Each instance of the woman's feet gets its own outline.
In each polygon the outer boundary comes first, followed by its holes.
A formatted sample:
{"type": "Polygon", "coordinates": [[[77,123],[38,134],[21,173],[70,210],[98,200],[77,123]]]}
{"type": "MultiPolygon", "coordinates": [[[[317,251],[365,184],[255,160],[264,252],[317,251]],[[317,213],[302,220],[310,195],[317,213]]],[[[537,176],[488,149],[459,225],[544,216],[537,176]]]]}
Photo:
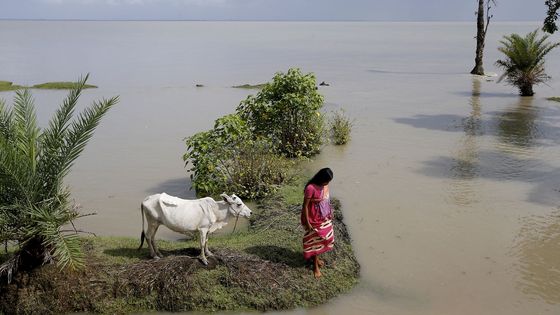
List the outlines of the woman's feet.
{"type": "Polygon", "coordinates": [[[324,261],[318,258],[318,256],[314,256],[314,276],[317,280],[318,279],[322,276],[320,269],[321,268],[324,266],[324,261]]]}
{"type": "Polygon", "coordinates": [[[319,268],[315,268],[314,271],[314,276],[317,280],[318,279],[322,276],[321,272],[319,268]]]}

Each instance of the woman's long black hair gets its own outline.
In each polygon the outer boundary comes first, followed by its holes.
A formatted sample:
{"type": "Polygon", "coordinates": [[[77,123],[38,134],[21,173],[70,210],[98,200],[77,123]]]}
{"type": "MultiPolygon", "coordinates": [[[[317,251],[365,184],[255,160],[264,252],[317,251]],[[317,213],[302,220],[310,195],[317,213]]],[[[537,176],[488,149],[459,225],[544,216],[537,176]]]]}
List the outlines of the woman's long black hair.
{"type": "Polygon", "coordinates": [[[320,186],[331,181],[333,178],[333,173],[331,169],[329,168],[322,168],[307,182],[306,186],[310,184],[314,184],[320,186]]]}

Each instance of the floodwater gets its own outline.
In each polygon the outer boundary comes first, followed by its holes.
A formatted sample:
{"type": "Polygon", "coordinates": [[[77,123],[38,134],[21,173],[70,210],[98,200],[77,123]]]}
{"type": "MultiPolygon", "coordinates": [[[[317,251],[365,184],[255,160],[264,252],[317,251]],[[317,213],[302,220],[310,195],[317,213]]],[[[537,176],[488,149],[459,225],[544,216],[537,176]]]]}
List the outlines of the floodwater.
{"type": "MultiPolygon", "coordinates": [[[[474,59],[474,23],[400,23],[172,22],[0,22],[0,79],[26,84],[77,79],[80,74],[91,73],[90,82],[100,88],[83,92],[82,104],[104,96],[120,95],[121,101],[104,120],[68,179],[74,197],[86,212],[95,211],[98,215],[80,220],[82,228],[104,235],[139,236],[141,223],[139,205],[144,196],[162,191],[184,197],[193,197],[181,157],[184,152],[183,138],[211,127],[215,118],[234,111],[238,102],[254,91],[231,89],[231,85],[266,82],[274,73],[296,66],[315,73],[318,80],[332,84],[319,90],[326,98],[325,111],[343,108],[355,119],[352,142],[344,147],[327,146],[310,165],[310,170],[329,165],[334,171],[333,194],[342,200],[346,219],[362,269],[361,283],[351,292],[319,308],[287,312],[291,314],[560,314],[560,106],[544,98],[560,94],[560,49],[549,54],[547,71],[555,79],[537,89],[534,98],[518,98],[516,89],[495,82],[496,78],[478,78],[468,75],[474,59]]],[[[492,23],[489,30],[485,59],[487,71],[498,72],[493,64],[498,58],[497,43],[501,36],[514,32],[525,33],[537,28],[539,23],[492,23]]],[[[61,91],[34,91],[43,125],[66,93],[61,91]]],[[[159,237],[176,238],[181,236],[162,230],[159,237]]],[[[1,93],[8,100],[13,93],[1,93]]]]}

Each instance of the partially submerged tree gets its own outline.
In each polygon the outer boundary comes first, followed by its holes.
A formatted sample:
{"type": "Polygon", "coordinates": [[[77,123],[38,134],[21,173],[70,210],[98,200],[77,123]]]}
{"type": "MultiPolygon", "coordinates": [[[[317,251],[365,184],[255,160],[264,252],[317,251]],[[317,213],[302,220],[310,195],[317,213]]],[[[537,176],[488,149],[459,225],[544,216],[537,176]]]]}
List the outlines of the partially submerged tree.
{"type": "Polygon", "coordinates": [[[546,0],[544,4],[548,7],[547,14],[547,15],[544,21],[543,30],[544,31],[552,34],[553,33],[558,30],[558,28],[556,24],[556,20],[558,19],[558,11],[560,8],[560,0],[546,0]]]}
{"type": "Polygon", "coordinates": [[[478,0],[478,9],[476,13],[477,17],[477,34],[476,38],[477,42],[475,56],[475,66],[469,73],[479,75],[484,75],[483,62],[483,55],[485,44],[485,40],[489,24],[491,19],[494,15],[490,15],[491,4],[495,4],[495,0],[478,0]]]}
{"type": "Polygon", "coordinates": [[[504,39],[500,43],[504,46],[497,48],[507,57],[503,60],[497,60],[496,65],[505,71],[499,79],[498,83],[504,79],[510,84],[519,88],[520,96],[534,96],[533,85],[545,82],[551,78],[545,72],[544,64],[546,55],[553,49],[559,45],[560,43],[552,43],[546,42],[549,36],[545,34],[542,38],[537,37],[538,29],[522,37],[517,34],[512,34],[508,36],[504,36],[504,39]]]}
{"type": "Polygon", "coordinates": [[[0,101],[0,243],[13,245],[16,251],[0,265],[0,278],[5,277],[10,281],[14,273],[20,270],[31,269],[54,260],[62,268],[78,268],[84,263],[76,229],[68,229],[68,225],[81,216],[69,199],[69,191],[64,185],[63,180],[93,134],[101,119],[112,106],[118,102],[118,98],[114,97],[97,102],[72,119],[80,94],[87,81],[87,76],[77,84],[54,114],[47,128],[41,130],[38,126],[33,97],[28,90],[17,90],[12,108],[5,107],[4,101],[0,101]]]}

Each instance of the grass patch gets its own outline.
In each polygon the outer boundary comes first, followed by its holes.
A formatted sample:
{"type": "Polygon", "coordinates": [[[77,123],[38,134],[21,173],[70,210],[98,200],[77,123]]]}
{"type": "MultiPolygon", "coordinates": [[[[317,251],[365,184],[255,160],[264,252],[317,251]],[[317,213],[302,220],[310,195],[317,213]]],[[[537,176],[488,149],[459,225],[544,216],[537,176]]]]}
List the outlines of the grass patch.
{"type": "Polygon", "coordinates": [[[282,194],[268,199],[255,208],[248,231],[232,234],[211,236],[209,246],[216,255],[210,258],[207,268],[196,259],[199,252],[199,244],[196,238],[185,241],[156,241],[165,257],[159,260],[148,259],[148,248],[137,250],[139,239],[116,237],[82,237],[82,245],[86,254],[86,267],[82,270],[71,272],[61,272],[52,264],[32,271],[19,273],[10,285],[0,284],[0,313],[59,313],[78,312],[123,313],[155,311],[215,311],[232,310],[239,311],[256,310],[260,311],[292,309],[298,307],[309,307],[321,304],[338,295],[351,289],[358,281],[359,267],[352,250],[339,202],[334,201],[334,213],[336,245],[334,250],[324,255],[326,266],[323,277],[319,280],[314,279],[311,270],[303,259],[301,251],[301,239],[303,231],[299,223],[301,189],[297,184],[283,188],[282,194]]]}
{"type": "MultiPolygon", "coordinates": [[[[0,81],[0,91],[12,91],[20,89],[30,88],[37,89],[61,89],[68,90],[72,89],[76,86],[77,82],[49,82],[30,86],[14,85],[13,82],[7,81],[0,81]]],[[[90,88],[98,88],[94,85],[86,84],[84,87],[85,89],[90,88]]]]}
{"type": "Polygon", "coordinates": [[[551,101],[560,102],[560,97],[548,97],[547,100],[551,101]]]}
{"type": "Polygon", "coordinates": [[[238,85],[232,86],[232,88],[249,89],[262,89],[267,84],[265,83],[261,84],[248,84],[238,85]]]}
{"type": "Polygon", "coordinates": [[[0,81],[0,91],[11,91],[23,88],[25,87],[18,85],[14,85],[12,82],[8,81],[0,81]]]}
{"type": "MultiPolygon", "coordinates": [[[[75,88],[78,83],[76,82],[46,82],[48,83],[37,84],[32,86],[32,88],[39,89],[71,89],[75,88]]],[[[85,84],[83,88],[85,89],[90,88],[97,88],[97,86],[88,84],[85,84]]]]}

